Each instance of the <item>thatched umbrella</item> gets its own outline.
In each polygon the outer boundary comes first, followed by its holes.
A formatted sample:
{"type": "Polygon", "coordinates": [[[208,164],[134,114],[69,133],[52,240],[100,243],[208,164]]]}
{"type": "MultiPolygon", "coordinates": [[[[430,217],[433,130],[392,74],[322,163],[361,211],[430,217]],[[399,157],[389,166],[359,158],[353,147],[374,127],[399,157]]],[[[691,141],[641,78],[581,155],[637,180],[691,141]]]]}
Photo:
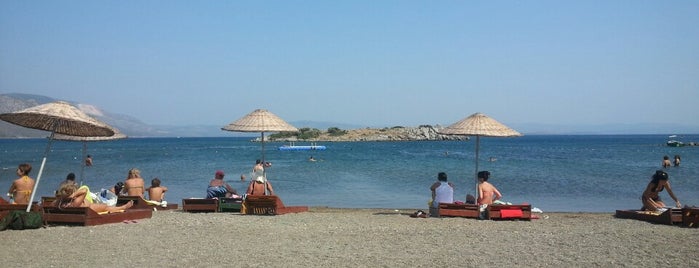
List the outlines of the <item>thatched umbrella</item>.
{"type": "Polygon", "coordinates": [[[125,134],[121,133],[116,129],[112,128],[115,134],[111,136],[105,137],[84,137],[74,136],[59,134],[55,134],[54,137],[55,140],[76,141],[82,141],[83,145],[82,154],[81,168],[80,177],[80,185],[83,185],[84,171],[86,164],[85,162],[87,149],[87,142],[103,141],[107,141],[128,138],[125,134]]]}
{"type": "Polygon", "coordinates": [[[0,119],[13,124],[29,128],[48,131],[51,132],[45,153],[44,154],[41,165],[26,211],[29,212],[40,180],[47,157],[49,151],[55,134],[62,134],[74,136],[87,137],[111,136],[115,133],[108,125],[93,118],[84,113],[77,108],[63,101],[58,101],[29,108],[15,112],[0,114],[0,119]]]}
{"type": "Polygon", "coordinates": [[[264,149],[264,132],[296,132],[299,130],[274,114],[264,109],[257,109],[243,117],[223,127],[221,130],[239,132],[261,132],[262,158],[263,164],[265,160],[264,149]]]}
{"type": "Polygon", "coordinates": [[[466,118],[451,125],[439,131],[440,134],[455,135],[459,135],[476,136],[475,172],[476,196],[478,199],[478,193],[477,189],[478,181],[479,148],[480,138],[481,136],[490,137],[511,137],[522,136],[522,134],[481,113],[475,113],[466,118]]]}

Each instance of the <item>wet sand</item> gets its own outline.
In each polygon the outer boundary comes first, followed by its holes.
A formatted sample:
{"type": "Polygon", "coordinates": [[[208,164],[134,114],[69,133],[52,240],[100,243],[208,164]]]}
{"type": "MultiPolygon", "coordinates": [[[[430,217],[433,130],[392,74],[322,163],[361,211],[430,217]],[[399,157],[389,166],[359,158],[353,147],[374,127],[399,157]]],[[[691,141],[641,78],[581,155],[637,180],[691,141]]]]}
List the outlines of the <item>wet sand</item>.
{"type": "Polygon", "coordinates": [[[111,224],[88,227],[72,226],[55,226],[33,230],[9,230],[1,232],[0,254],[6,267],[112,267],[121,266],[201,267],[205,266],[222,267],[440,267],[511,266],[555,267],[564,266],[699,267],[699,229],[655,224],[635,220],[614,218],[612,214],[596,213],[540,213],[541,219],[529,221],[492,221],[458,218],[412,218],[408,216],[415,210],[367,209],[338,209],[313,207],[310,212],[275,216],[256,216],[231,213],[186,214],[180,210],[154,212],[153,217],[135,222],[111,224]]]}

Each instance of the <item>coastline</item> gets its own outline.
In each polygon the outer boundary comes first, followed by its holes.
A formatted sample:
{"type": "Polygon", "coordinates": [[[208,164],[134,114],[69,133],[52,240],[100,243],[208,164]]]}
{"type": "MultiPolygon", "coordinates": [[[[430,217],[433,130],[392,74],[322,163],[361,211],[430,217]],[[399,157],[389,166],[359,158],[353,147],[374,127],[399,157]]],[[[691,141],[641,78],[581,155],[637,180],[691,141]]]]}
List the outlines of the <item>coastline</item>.
{"type": "Polygon", "coordinates": [[[275,216],[256,216],[233,213],[187,213],[180,210],[154,212],[152,218],[135,222],[101,225],[89,227],[55,226],[33,230],[9,230],[2,232],[4,242],[0,250],[7,266],[37,267],[98,265],[107,267],[128,264],[133,265],[192,266],[293,267],[391,267],[410,266],[467,267],[487,265],[521,265],[542,267],[565,266],[632,266],[699,267],[699,260],[695,258],[699,233],[696,229],[654,224],[637,220],[619,219],[608,213],[544,213],[540,219],[529,221],[493,221],[459,218],[412,218],[408,216],[416,210],[370,209],[354,209],[319,207],[311,207],[310,212],[275,216]]]}

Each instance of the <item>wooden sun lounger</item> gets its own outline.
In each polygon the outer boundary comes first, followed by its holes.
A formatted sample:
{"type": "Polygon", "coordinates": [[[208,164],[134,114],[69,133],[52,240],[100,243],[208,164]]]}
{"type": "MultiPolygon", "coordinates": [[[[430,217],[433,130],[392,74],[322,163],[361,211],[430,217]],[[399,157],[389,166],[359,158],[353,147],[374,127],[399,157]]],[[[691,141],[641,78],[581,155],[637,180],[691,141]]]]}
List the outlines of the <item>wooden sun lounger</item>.
{"type": "Polygon", "coordinates": [[[681,224],[683,221],[682,209],[674,208],[667,210],[660,214],[655,213],[651,211],[627,210],[616,210],[615,217],[620,218],[633,219],[646,221],[654,223],[672,225],[677,224],[681,224]]]}
{"type": "Polygon", "coordinates": [[[294,213],[305,212],[309,211],[309,206],[284,206],[284,205],[280,198],[274,195],[269,196],[247,196],[244,202],[244,205],[246,209],[245,214],[254,215],[280,215],[290,213],[294,213]]]}
{"type": "Polygon", "coordinates": [[[143,198],[139,196],[119,196],[116,205],[119,206],[126,204],[130,201],[134,201],[134,205],[133,205],[132,209],[151,209],[155,208],[158,210],[170,210],[178,208],[178,204],[170,204],[168,203],[166,207],[155,205],[149,203],[143,198]]]}
{"type": "Polygon", "coordinates": [[[243,199],[241,198],[219,198],[218,211],[219,212],[241,212],[242,205],[243,199]]]}
{"type": "Polygon", "coordinates": [[[188,212],[217,212],[218,210],[219,201],[217,199],[195,198],[191,198],[187,199],[182,199],[182,207],[183,211],[188,212]]]}
{"type": "Polygon", "coordinates": [[[490,205],[486,208],[487,214],[487,219],[496,220],[531,220],[531,205],[490,205]]]}
{"type": "Polygon", "coordinates": [[[135,209],[131,208],[121,212],[108,213],[104,214],[98,213],[89,208],[85,207],[58,208],[58,207],[50,205],[46,205],[42,207],[43,213],[43,218],[46,223],[53,224],[65,224],[89,226],[113,223],[117,223],[125,221],[130,221],[148,218],[152,217],[152,209],[135,209]]]}
{"type": "Polygon", "coordinates": [[[695,228],[699,228],[699,208],[683,208],[682,211],[682,221],[684,226],[689,227],[695,228]]]}
{"type": "Polygon", "coordinates": [[[443,203],[439,203],[438,216],[441,217],[456,217],[475,218],[479,218],[479,206],[474,204],[461,204],[443,203]]]}
{"type": "MultiPolygon", "coordinates": [[[[2,198],[0,198],[0,211],[4,211],[19,210],[26,211],[27,205],[25,204],[11,204],[7,201],[2,198]]],[[[30,209],[30,211],[36,212],[40,212],[41,208],[38,204],[38,202],[34,201],[30,209]]]]}

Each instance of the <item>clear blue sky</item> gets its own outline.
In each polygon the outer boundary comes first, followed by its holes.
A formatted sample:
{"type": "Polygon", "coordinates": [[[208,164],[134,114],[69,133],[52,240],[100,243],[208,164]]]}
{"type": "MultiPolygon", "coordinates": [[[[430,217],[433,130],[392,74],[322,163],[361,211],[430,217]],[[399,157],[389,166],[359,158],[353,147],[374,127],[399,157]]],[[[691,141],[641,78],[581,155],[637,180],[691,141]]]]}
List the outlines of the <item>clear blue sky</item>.
{"type": "Polygon", "coordinates": [[[0,0],[0,93],[27,93],[92,104],[111,112],[130,115],[150,124],[186,125],[196,123],[224,126],[257,108],[266,108],[288,121],[309,120],[375,126],[449,124],[480,111],[504,123],[576,124],[665,123],[699,124],[699,1],[28,1],[0,0]]]}

